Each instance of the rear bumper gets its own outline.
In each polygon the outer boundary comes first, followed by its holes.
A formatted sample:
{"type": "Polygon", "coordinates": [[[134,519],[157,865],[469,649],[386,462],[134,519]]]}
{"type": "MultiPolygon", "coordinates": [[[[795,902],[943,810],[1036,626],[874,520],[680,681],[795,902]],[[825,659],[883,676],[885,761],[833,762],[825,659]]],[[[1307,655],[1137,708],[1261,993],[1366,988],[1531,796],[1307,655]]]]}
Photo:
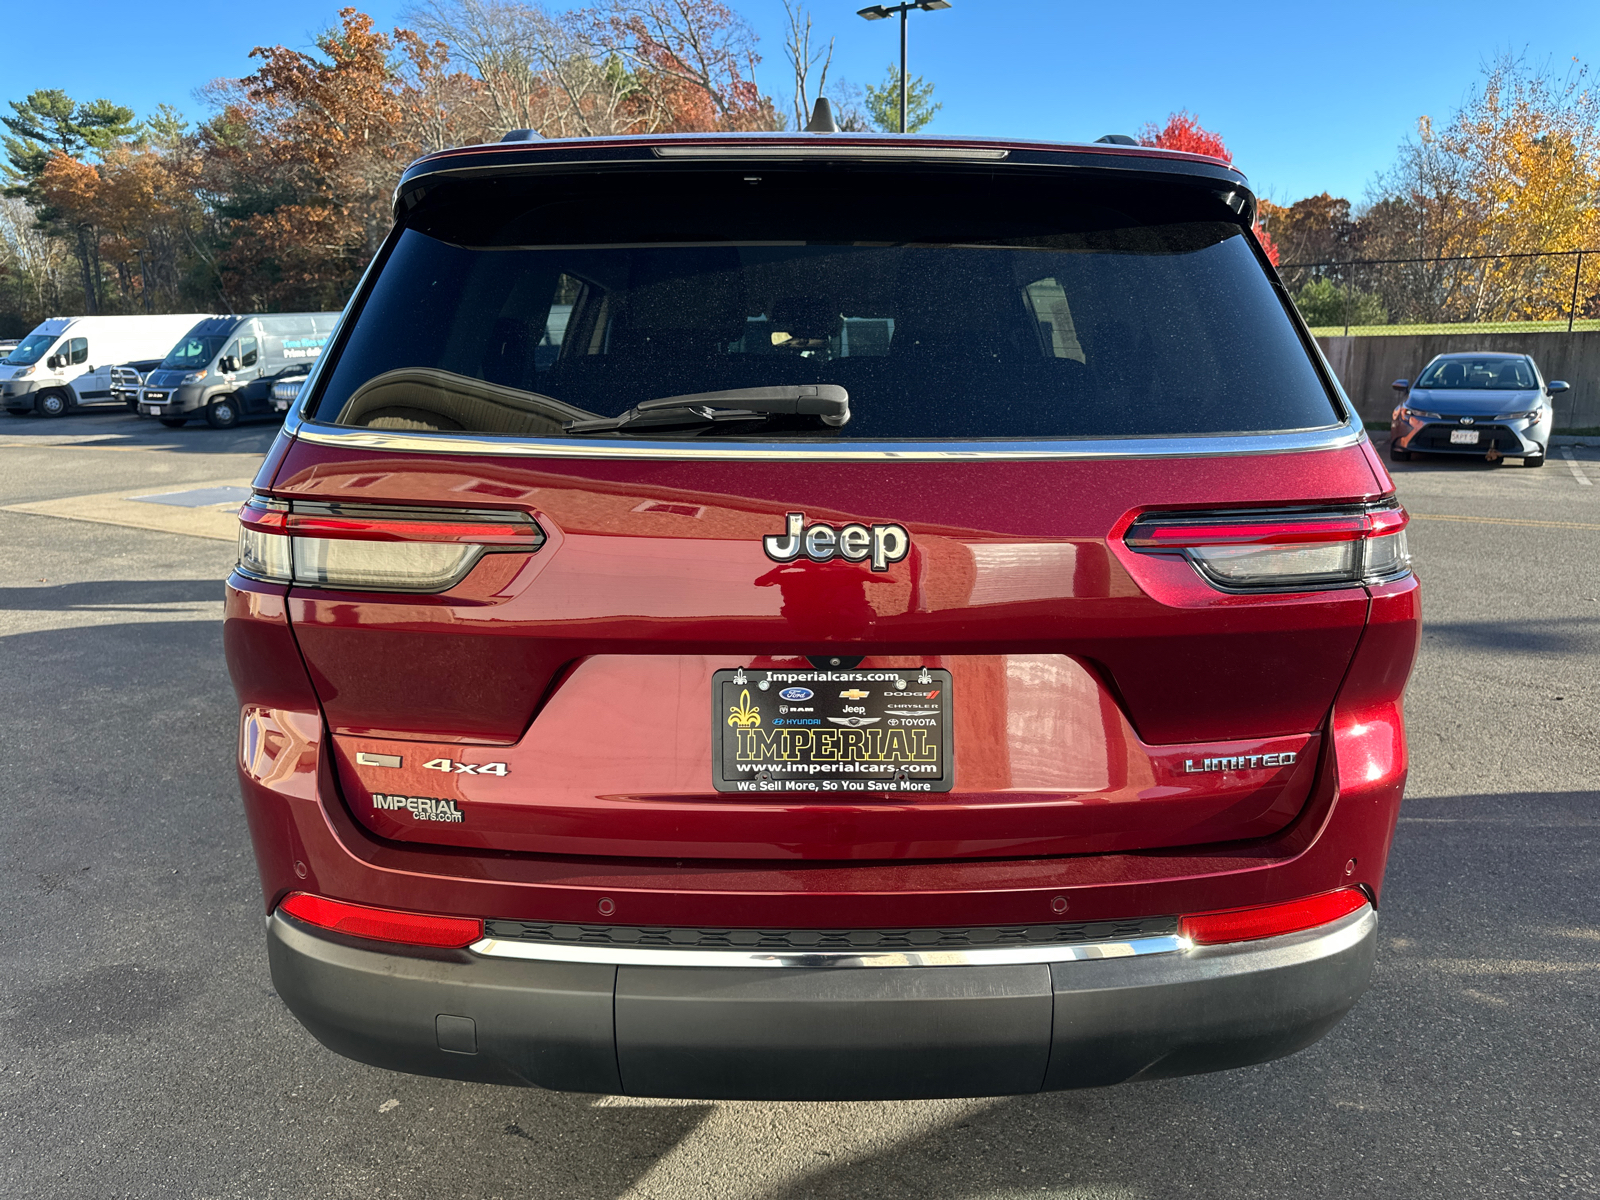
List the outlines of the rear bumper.
{"type": "Polygon", "coordinates": [[[301,1023],[327,1047],[364,1063],[424,1075],[584,1092],[715,1099],[888,1099],[1013,1094],[1101,1085],[1244,1066],[1289,1054],[1316,1041],[1346,1013],[1368,985],[1375,943],[1376,914],[1367,906],[1338,921],[1296,934],[1250,942],[1097,958],[1003,965],[761,968],[557,961],[491,957],[468,950],[397,954],[370,943],[328,938],[279,913],[268,918],[269,955],[274,986],[301,1023]]]}

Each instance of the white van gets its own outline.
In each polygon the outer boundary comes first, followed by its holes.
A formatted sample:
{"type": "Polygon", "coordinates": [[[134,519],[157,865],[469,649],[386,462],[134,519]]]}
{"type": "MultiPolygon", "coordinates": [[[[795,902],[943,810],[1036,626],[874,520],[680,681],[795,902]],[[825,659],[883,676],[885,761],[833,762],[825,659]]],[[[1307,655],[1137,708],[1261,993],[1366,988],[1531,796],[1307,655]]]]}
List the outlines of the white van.
{"type": "Polygon", "coordinates": [[[111,392],[111,368],[130,361],[162,357],[174,342],[208,314],[175,314],[171,315],[59,317],[42,322],[0,362],[0,402],[13,416],[35,412],[53,418],[79,406],[120,402],[111,392]]]}

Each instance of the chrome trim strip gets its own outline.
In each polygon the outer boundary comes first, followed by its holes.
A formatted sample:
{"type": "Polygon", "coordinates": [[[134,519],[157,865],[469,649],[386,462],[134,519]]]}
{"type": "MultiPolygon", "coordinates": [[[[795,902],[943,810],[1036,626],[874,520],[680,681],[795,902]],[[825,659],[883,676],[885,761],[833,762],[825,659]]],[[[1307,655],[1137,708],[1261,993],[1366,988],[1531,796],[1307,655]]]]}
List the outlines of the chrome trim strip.
{"type": "Polygon", "coordinates": [[[993,161],[1005,160],[1009,155],[1009,148],[966,147],[857,145],[830,143],[815,145],[745,145],[724,143],[707,145],[670,145],[653,147],[654,154],[661,158],[724,159],[740,160],[761,159],[825,159],[830,158],[993,161]]]}
{"type": "Polygon", "coordinates": [[[847,462],[854,461],[1038,461],[1092,459],[1131,459],[1259,455],[1333,450],[1358,445],[1367,435],[1358,424],[1287,433],[1148,438],[919,443],[913,442],[707,444],[666,441],[593,441],[575,438],[544,439],[462,434],[415,434],[333,426],[304,420],[296,403],[284,427],[303,441],[321,445],[388,452],[571,459],[847,462]]]}
{"type": "Polygon", "coordinates": [[[481,956],[524,960],[636,966],[766,968],[881,968],[1036,964],[1173,954],[1191,949],[1191,942],[1177,935],[1167,935],[1116,942],[1085,943],[1072,945],[1004,946],[875,953],[782,951],[704,950],[547,943],[484,937],[466,948],[481,956]]]}

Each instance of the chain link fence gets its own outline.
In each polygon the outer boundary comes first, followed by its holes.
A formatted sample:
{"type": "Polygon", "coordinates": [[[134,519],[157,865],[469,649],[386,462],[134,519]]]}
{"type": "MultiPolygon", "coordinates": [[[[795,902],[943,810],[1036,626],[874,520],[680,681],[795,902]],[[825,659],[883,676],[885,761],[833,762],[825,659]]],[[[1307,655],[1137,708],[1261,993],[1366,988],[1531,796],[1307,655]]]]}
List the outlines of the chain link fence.
{"type": "Polygon", "coordinates": [[[1600,330],[1600,247],[1572,251],[1352,259],[1280,264],[1278,271],[1312,329],[1320,336],[1444,332],[1455,326],[1471,326],[1482,332],[1574,332],[1600,330]]]}

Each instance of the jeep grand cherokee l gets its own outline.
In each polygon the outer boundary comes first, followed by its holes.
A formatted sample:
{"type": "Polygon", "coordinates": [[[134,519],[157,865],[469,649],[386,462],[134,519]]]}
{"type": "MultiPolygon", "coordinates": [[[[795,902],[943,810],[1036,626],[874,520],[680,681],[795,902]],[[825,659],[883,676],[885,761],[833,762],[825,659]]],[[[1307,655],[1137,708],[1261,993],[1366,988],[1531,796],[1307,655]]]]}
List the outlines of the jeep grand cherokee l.
{"type": "Polygon", "coordinates": [[[1251,233],[1255,202],[1240,173],[1200,156],[1128,147],[861,136],[700,135],[517,143],[442,151],[411,165],[396,190],[395,223],[255,480],[228,589],[226,648],[240,703],[239,771],[264,894],[274,987],[313,1036],[350,1058],[413,1073],[598,1093],[725,1098],[894,1098],[1021,1093],[1237,1067],[1297,1051],[1330,1030],[1367,986],[1384,868],[1407,769],[1400,699],[1419,637],[1418,592],[1390,479],[1251,233]]]}

